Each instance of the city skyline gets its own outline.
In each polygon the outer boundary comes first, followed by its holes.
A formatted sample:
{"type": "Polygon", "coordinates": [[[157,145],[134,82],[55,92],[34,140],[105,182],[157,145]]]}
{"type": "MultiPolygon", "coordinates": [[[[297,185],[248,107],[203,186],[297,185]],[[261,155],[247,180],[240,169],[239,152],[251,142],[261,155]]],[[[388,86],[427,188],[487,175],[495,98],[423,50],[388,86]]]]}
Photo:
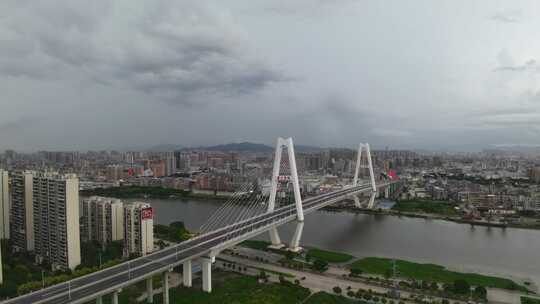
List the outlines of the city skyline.
{"type": "Polygon", "coordinates": [[[271,144],[277,136],[293,136],[298,143],[317,146],[354,146],[349,140],[368,141],[374,146],[410,149],[476,150],[503,145],[538,145],[539,99],[540,93],[538,57],[540,44],[534,39],[539,23],[537,2],[456,1],[441,3],[416,1],[416,5],[395,2],[390,6],[374,1],[243,1],[239,0],[223,3],[216,1],[142,1],[106,2],[59,1],[31,5],[5,0],[0,7],[5,14],[0,18],[1,32],[0,88],[4,94],[0,106],[0,150],[64,150],[117,149],[179,143],[186,146],[200,146],[246,141],[271,144]]]}

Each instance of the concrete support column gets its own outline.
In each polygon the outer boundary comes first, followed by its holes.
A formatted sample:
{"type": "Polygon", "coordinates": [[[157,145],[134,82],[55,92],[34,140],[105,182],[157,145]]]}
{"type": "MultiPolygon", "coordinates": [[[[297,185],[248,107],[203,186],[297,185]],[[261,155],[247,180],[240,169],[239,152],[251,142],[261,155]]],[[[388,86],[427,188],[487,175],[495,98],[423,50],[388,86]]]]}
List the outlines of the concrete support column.
{"type": "Polygon", "coordinates": [[[303,221],[297,221],[295,232],[292,239],[288,250],[294,252],[299,252],[303,250],[300,246],[300,242],[302,235],[303,231],[304,223],[303,221]]]}
{"type": "Polygon", "coordinates": [[[375,200],[377,193],[378,192],[372,192],[372,194],[371,194],[368,206],[369,209],[373,209],[375,206],[375,200]]]}
{"type": "Polygon", "coordinates": [[[147,303],[153,303],[153,284],[152,277],[148,277],[150,278],[147,278],[146,283],[147,301],[147,303]]]}
{"type": "Polygon", "coordinates": [[[162,283],[163,295],[163,304],[169,304],[169,280],[168,282],[169,276],[169,272],[167,271],[163,273],[162,283]]]}
{"type": "Polygon", "coordinates": [[[202,259],[201,257],[202,271],[203,287],[203,291],[206,292],[210,293],[212,291],[211,278],[211,273],[212,263],[214,259],[209,257],[203,257],[202,259]]]}
{"type": "Polygon", "coordinates": [[[116,291],[112,294],[112,304],[119,304],[118,296],[121,291],[121,289],[120,289],[116,291]]]}
{"type": "Polygon", "coordinates": [[[281,241],[277,228],[278,227],[272,227],[269,231],[270,238],[271,242],[271,244],[269,247],[273,249],[280,249],[284,247],[284,245],[281,241]]]}
{"type": "Polygon", "coordinates": [[[96,304],[103,304],[103,301],[102,296],[99,296],[96,300],[96,304]]]}
{"type": "Polygon", "coordinates": [[[357,208],[361,208],[361,204],[358,196],[357,195],[353,195],[354,203],[355,207],[357,208]]]}
{"type": "Polygon", "coordinates": [[[190,260],[183,262],[183,285],[186,287],[192,287],[192,264],[191,260],[190,260]]]}

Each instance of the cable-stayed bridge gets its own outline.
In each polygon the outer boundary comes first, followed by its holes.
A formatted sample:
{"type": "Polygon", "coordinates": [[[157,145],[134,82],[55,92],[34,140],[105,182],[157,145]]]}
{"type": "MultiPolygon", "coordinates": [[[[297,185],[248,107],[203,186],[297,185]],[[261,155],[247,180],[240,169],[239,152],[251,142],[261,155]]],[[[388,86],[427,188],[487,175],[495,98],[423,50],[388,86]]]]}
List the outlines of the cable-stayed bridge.
{"type": "MultiPolygon", "coordinates": [[[[201,234],[189,240],[142,257],[90,274],[59,284],[52,286],[3,302],[7,304],[40,304],[85,303],[94,300],[100,304],[104,295],[112,294],[113,304],[118,304],[118,294],[123,288],[145,280],[148,294],[153,295],[152,276],[162,275],[163,303],[169,303],[168,287],[168,274],[175,267],[183,265],[183,284],[188,287],[192,287],[192,261],[199,260],[202,267],[203,290],[211,293],[211,269],[216,256],[223,250],[265,232],[269,232],[273,247],[287,247],[281,243],[277,228],[281,225],[294,221],[298,221],[297,229],[288,250],[298,251],[305,215],[348,198],[354,198],[356,205],[360,204],[357,195],[363,193],[371,194],[368,206],[372,207],[378,189],[388,187],[393,181],[376,183],[368,144],[360,144],[358,153],[355,174],[351,185],[320,195],[302,200],[292,139],[278,138],[269,193],[265,194],[260,185],[249,183],[240,188],[230,200],[222,205],[201,228],[201,234]],[[359,182],[359,173],[362,168],[369,169],[369,181],[359,182]],[[282,158],[283,151],[287,152],[288,158],[282,158]],[[367,153],[362,157],[363,149],[367,153]]],[[[153,298],[149,295],[147,302],[152,304],[153,298]]]]}

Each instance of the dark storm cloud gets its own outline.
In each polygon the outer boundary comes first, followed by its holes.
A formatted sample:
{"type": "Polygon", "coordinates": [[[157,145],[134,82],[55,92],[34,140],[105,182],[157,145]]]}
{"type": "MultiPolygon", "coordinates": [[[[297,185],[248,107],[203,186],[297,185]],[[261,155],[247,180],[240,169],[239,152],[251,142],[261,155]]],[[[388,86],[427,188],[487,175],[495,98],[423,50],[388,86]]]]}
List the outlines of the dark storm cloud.
{"type": "Polygon", "coordinates": [[[245,34],[228,15],[196,1],[120,1],[112,3],[100,0],[88,4],[81,1],[57,1],[56,5],[26,5],[11,1],[3,5],[4,11],[13,11],[12,15],[0,19],[0,41],[4,42],[0,52],[0,73],[11,76],[47,79],[55,78],[68,79],[74,77],[92,80],[102,84],[123,88],[132,88],[173,103],[195,104],[217,96],[231,96],[256,92],[264,88],[271,83],[285,81],[287,77],[250,53],[245,34]]]}
{"type": "Polygon", "coordinates": [[[423,148],[439,147],[478,148],[493,143],[535,143],[539,137],[535,130],[540,111],[540,41],[535,39],[540,23],[537,1],[500,2],[496,7],[490,0],[467,1],[289,0],[94,0],[1,0],[0,5],[0,148],[33,149],[82,149],[136,147],[166,143],[188,145],[209,145],[243,138],[271,144],[277,136],[293,136],[298,143],[327,146],[354,146],[360,141],[368,141],[376,146],[423,148]],[[20,117],[41,118],[38,124],[18,122],[20,117]]]}

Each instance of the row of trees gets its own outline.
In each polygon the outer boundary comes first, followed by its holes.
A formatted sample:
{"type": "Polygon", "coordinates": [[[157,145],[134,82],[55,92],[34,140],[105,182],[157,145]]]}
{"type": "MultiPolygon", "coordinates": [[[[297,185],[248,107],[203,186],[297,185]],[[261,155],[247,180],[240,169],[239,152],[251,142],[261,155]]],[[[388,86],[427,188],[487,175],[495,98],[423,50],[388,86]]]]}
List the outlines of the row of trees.
{"type": "Polygon", "coordinates": [[[178,243],[189,239],[191,236],[190,232],[186,229],[184,223],[180,221],[176,221],[178,222],[173,222],[169,225],[154,225],[154,232],[157,238],[165,240],[172,242],[178,243]]]}

